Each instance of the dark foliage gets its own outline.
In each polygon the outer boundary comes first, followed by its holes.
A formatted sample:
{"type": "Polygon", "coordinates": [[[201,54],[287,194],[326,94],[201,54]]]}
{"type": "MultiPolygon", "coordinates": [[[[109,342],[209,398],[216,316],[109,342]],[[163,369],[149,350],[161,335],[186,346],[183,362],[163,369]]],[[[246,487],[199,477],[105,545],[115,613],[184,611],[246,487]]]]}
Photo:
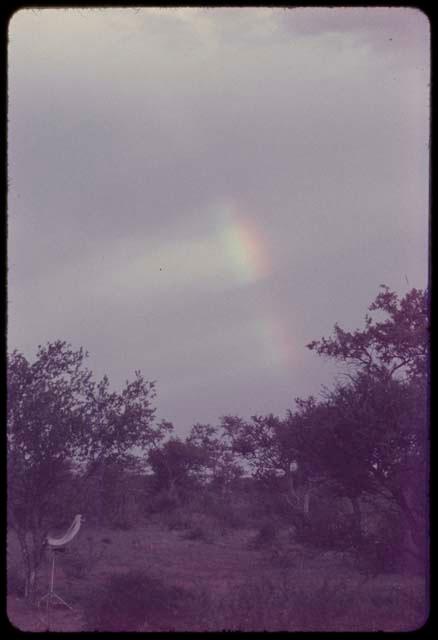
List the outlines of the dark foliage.
{"type": "Polygon", "coordinates": [[[167,585],[157,578],[140,571],[133,571],[128,573],[111,576],[104,588],[91,594],[85,611],[86,629],[93,631],[137,631],[141,630],[168,631],[175,629],[175,624],[181,617],[185,617],[185,613],[192,600],[191,595],[181,588],[167,585]]]}

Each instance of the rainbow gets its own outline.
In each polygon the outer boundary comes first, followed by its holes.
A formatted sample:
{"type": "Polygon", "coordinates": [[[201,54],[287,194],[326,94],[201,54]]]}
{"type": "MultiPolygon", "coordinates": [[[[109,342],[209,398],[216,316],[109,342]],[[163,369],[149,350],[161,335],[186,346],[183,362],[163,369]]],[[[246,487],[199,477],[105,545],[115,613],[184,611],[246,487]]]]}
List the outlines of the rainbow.
{"type": "MultiPolygon", "coordinates": [[[[243,286],[257,282],[269,277],[273,272],[273,265],[263,231],[253,218],[246,214],[242,213],[243,208],[234,204],[229,204],[217,209],[221,248],[231,269],[236,286],[243,286]]],[[[288,322],[280,312],[276,310],[278,306],[272,293],[261,294],[262,309],[254,309],[254,320],[251,325],[250,333],[254,335],[255,351],[260,351],[264,363],[275,367],[288,365],[292,360],[295,351],[288,322]]]]}
{"type": "Polygon", "coordinates": [[[235,211],[228,209],[226,216],[226,220],[222,230],[222,241],[229,263],[232,267],[237,278],[241,283],[245,284],[257,281],[270,275],[272,271],[272,264],[265,246],[263,235],[259,227],[247,216],[237,215],[235,211]]]}
{"type": "Polygon", "coordinates": [[[262,312],[255,324],[255,333],[257,341],[259,345],[264,362],[273,367],[286,367],[291,364],[294,358],[294,345],[290,333],[290,328],[287,323],[279,313],[275,313],[270,307],[267,311],[262,312]]]}

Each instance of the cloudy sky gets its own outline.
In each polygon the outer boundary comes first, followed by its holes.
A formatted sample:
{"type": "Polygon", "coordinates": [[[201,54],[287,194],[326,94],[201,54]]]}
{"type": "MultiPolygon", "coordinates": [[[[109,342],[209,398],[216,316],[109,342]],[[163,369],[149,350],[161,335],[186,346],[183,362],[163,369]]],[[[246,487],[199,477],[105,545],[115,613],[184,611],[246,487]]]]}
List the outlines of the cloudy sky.
{"type": "Polygon", "coordinates": [[[32,359],[38,344],[61,338],[90,351],[89,364],[98,377],[106,372],[116,388],[140,368],[147,378],[157,380],[157,416],[173,421],[178,432],[184,435],[195,421],[216,423],[222,414],[284,413],[296,397],[316,393],[333,379],[333,367],[305,348],[308,342],[330,333],[335,322],[353,328],[360,326],[367,307],[383,282],[403,295],[411,287],[425,288],[427,281],[429,62],[429,24],[423,13],[413,9],[236,9],[152,9],[22,10],[13,16],[9,29],[8,349],[18,348],[32,359]]]}

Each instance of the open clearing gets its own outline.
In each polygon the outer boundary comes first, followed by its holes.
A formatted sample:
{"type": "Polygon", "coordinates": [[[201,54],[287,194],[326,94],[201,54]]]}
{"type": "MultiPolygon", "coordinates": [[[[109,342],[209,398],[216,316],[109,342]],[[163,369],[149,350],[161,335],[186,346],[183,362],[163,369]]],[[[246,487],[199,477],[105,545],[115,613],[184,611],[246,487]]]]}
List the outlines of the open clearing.
{"type": "MultiPolygon", "coordinates": [[[[418,615],[425,598],[424,578],[394,574],[381,575],[366,581],[343,560],[335,554],[322,554],[312,559],[298,553],[301,560],[292,562],[276,561],[269,549],[251,550],[249,543],[255,534],[255,530],[240,530],[231,532],[211,542],[185,539],[182,531],[170,531],[157,523],[125,531],[85,527],[64,554],[57,558],[55,591],[75,608],[75,612],[52,606],[50,629],[62,631],[86,630],[82,614],[83,604],[93,599],[93,595],[102,590],[111,575],[140,569],[168,584],[178,586],[197,593],[207,593],[213,602],[222,603],[225,597],[232,600],[242,584],[251,582],[279,584],[286,579],[298,589],[317,592],[325,578],[334,583],[341,583],[356,596],[351,603],[333,623],[333,630],[405,630],[417,628],[423,624],[425,615],[418,615]],[[72,571],[71,562],[79,553],[82,560],[78,571],[72,571]]],[[[12,624],[22,630],[41,631],[48,629],[44,611],[28,605],[14,593],[8,596],[8,616],[12,624]]],[[[8,546],[8,566],[18,568],[21,559],[16,538],[11,533],[8,546]]],[[[48,590],[49,565],[47,559],[40,570],[39,597],[48,590]]],[[[270,628],[283,612],[272,607],[265,615],[265,628],[270,628]]],[[[231,628],[225,612],[219,620],[217,630],[231,628]]],[[[297,625],[287,630],[299,630],[304,623],[297,620],[297,625]]],[[[186,621],[181,623],[181,629],[188,629],[186,621]]],[[[290,603],[293,608],[293,598],[291,593],[290,603]]],[[[315,619],[315,629],[320,624],[315,619]]]]}

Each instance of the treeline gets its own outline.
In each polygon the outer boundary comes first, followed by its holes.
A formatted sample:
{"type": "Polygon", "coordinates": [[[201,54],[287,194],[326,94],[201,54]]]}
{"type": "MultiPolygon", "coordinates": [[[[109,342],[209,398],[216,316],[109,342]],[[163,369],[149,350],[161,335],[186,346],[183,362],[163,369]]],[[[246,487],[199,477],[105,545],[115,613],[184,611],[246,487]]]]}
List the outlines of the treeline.
{"type": "Polygon", "coordinates": [[[360,330],[346,331],[336,324],[332,336],[307,345],[319,356],[336,360],[343,365],[337,380],[317,398],[297,399],[285,416],[255,415],[249,420],[226,414],[217,425],[195,424],[186,438],[178,437],[171,422],[155,420],[155,386],[138,371],[119,393],[110,389],[108,378],[96,382],[86,366],[86,352],[59,341],[38,347],[36,359],[32,363],[16,350],[8,356],[7,442],[8,454],[8,524],[18,535],[25,567],[27,597],[34,596],[37,571],[43,557],[47,531],[80,512],[97,525],[128,527],[159,513],[170,527],[182,527],[191,512],[209,515],[223,532],[229,527],[257,526],[264,535],[275,535],[275,529],[287,525],[297,541],[318,548],[348,550],[370,549],[380,560],[380,570],[407,555],[424,564],[427,541],[428,422],[428,292],[413,289],[401,298],[382,285],[360,330]]]}

